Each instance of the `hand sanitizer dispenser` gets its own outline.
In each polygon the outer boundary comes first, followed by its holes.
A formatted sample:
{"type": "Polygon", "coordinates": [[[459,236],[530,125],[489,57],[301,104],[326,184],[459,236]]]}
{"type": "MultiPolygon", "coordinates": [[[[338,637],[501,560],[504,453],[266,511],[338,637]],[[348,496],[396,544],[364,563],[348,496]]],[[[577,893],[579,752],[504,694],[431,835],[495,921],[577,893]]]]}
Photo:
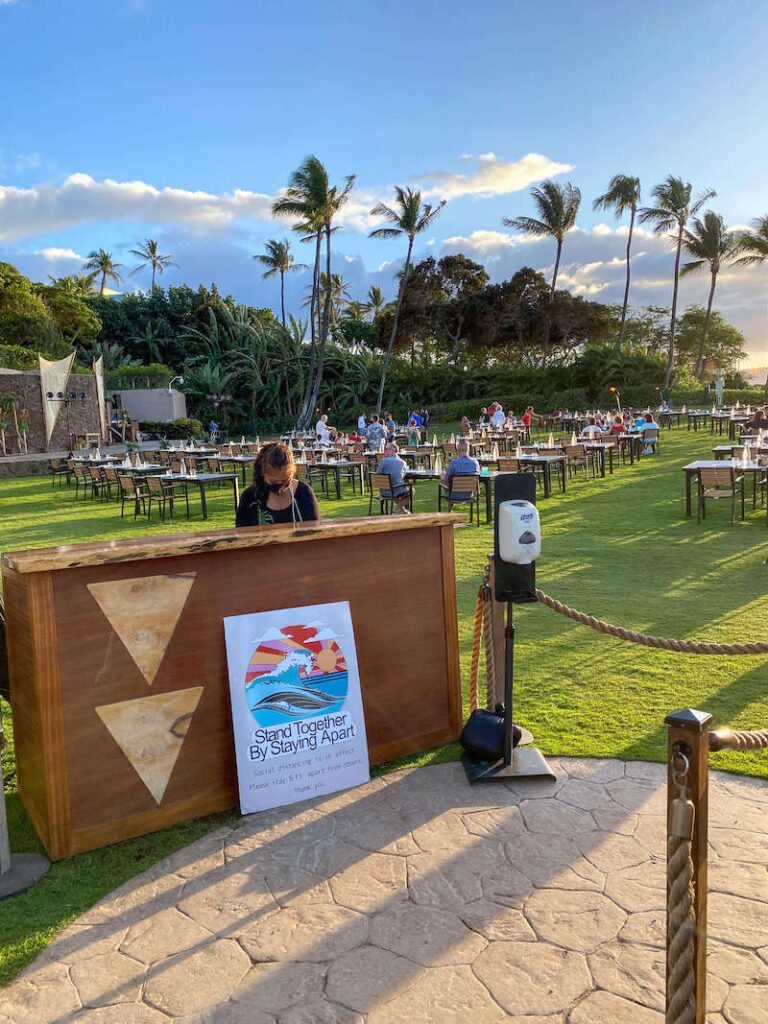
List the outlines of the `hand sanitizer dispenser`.
{"type": "Polygon", "coordinates": [[[539,557],[541,552],[541,535],[538,509],[531,502],[524,500],[508,500],[500,503],[498,508],[499,554],[502,561],[519,565],[529,565],[539,557]]]}

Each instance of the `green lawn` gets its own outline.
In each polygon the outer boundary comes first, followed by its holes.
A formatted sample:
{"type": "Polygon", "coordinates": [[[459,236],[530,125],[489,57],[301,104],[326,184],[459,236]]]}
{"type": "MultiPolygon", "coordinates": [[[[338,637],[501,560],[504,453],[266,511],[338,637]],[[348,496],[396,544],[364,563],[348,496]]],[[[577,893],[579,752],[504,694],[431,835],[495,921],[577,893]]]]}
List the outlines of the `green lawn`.
{"type": "MultiPolygon", "coordinates": [[[[679,430],[663,431],[660,454],[596,482],[576,479],[565,497],[558,494],[540,507],[544,540],[537,581],[540,588],[573,606],[629,628],[660,636],[728,641],[763,639],[768,615],[768,534],[765,509],[748,507],[747,521],[731,526],[728,502],[711,507],[705,525],[684,516],[684,479],[679,467],[697,457],[711,457],[712,435],[679,430]]],[[[533,604],[516,610],[516,720],[530,728],[544,753],[663,760],[665,751],[664,714],[688,705],[711,712],[717,724],[756,729],[768,724],[767,658],[681,655],[651,650],[602,636],[533,604]]],[[[0,984],[6,981],[50,940],[56,931],[116,885],[233,816],[226,814],[180,826],[57,863],[39,886],[5,904],[0,919],[0,984]]],[[[47,477],[0,482],[0,547],[5,550],[233,525],[231,491],[212,494],[210,521],[162,525],[121,518],[113,506],[92,502],[74,503],[65,488],[52,490],[47,477]]],[[[459,623],[463,676],[466,689],[475,600],[492,535],[486,528],[467,525],[455,530],[459,623]]],[[[14,791],[7,798],[13,849],[41,849],[14,791]]],[[[768,777],[767,754],[714,754],[711,766],[768,777]]],[[[324,517],[357,516],[367,512],[368,502],[357,498],[321,502],[324,517]]],[[[417,512],[436,508],[436,484],[417,486],[417,512]]],[[[401,763],[427,762],[457,757],[455,744],[401,763]]],[[[4,772],[12,771],[12,749],[4,754],[4,772]]],[[[447,435],[457,426],[448,423],[440,432],[447,435]]]]}

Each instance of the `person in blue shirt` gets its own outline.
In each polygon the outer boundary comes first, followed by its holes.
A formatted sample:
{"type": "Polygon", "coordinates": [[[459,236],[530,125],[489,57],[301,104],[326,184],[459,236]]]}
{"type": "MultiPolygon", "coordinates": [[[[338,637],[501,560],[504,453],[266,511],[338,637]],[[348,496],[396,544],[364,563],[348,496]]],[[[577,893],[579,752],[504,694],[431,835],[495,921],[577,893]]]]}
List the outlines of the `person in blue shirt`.
{"type": "Polygon", "coordinates": [[[457,456],[449,464],[445,472],[441,475],[441,479],[449,488],[449,500],[453,500],[454,496],[461,498],[467,498],[466,492],[451,492],[450,487],[450,480],[456,476],[480,476],[479,462],[469,456],[469,446],[466,440],[462,439],[457,442],[457,456]]]}
{"type": "Polygon", "coordinates": [[[597,425],[595,416],[589,416],[588,418],[587,425],[581,430],[581,436],[589,438],[593,435],[596,439],[602,432],[600,426],[597,425]]]}
{"type": "Polygon", "coordinates": [[[385,445],[384,456],[378,464],[377,473],[389,474],[392,486],[392,491],[378,491],[382,497],[393,497],[398,512],[409,515],[411,510],[407,507],[410,501],[410,488],[404,484],[404,475],[408,468],[406,463],[399,456],[399,449],[397,443],[390,442],[385,445]]]}

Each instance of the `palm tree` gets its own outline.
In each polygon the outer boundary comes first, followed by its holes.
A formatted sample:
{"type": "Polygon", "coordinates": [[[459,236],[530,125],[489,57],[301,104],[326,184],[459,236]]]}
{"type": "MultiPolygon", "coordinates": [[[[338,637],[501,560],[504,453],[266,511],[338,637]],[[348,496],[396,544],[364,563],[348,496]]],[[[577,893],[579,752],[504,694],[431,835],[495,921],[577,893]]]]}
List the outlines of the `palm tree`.
{"type": "Polygon", "coordinates": [[[93,294],[93,275],[87,275],[81,273],[73,275],[68,275],[58,278],[48,275],[48,278],[52,286],[68,294],[81,298],[87,297],[93,294]]]}
{"type": "Polygon", "coordinates": [[[620,174],[612,177],[607,191],[594,200],[592,209],[613,209],[617,220],[626,212],[630,210],[630,222],[626,250],[626,280],[620,327],[616,345],[620,348],[622,344],[628,305],[628,299],[630,284],[630,254],[634,225],[638,207],[641,199],[641,187],[639,178],[620,174]]]}
{"type": "Polygon", "coordinates": [[[692,184],[671,175],[653,189],[652,195],[657,205],[639,210],[641,223],[653,223],[655,234],[667,234],[676,228],[677,232],[669,342],[668,362],[664,383],[668,388],[673,370],[677,296],[678,292],[680,258],[685,228],[690,218],[695,217],[702,205],[716,194],[714,190],[706,189],[694,200],[692,194],[692,184]]]}
{"type": "Polygon", "coordinates": [[[727,232],[722,216],[711,211],[706,211],[702,220],[694,218],[691,230],[685,229],[683,233],[682,247],[693,259],[682,266],[680,273],[684,275],[706,268],[710,270],[710,289],[695,371],[695,375],[700,378],[703,371],[705,348],[717,278],[723,262],[734,256],[739,250],[739,241],[733,232],[727,232]]]}
{"type": "Polygon", "coordinates": [[[395,186],[395,208],[380,202],[370,211],[372,216],[382,217],[393,226],[372,231],[370,237],[392,239],[404,235],[408,237],[408,246],[405,264],[400,284],[391,333],[383,364],[377,404],[377,413],[381,414],[386,377],[397,332],[398,320],[407,284],[414,241],[416,235],[424,231],[433,221],[447,202],[443,200],[436,206],[422,202],[421,192],[407,187],[395,186]]]}
{"type": "Polygon", "coordinates": [[[119,284],[123,281],[118,271],[123,265],[114,262],[113,255],[102,248],[90,252],[84,265],[84,271],[90,271],[93,278],[101,274],[100,296],[104,295],[107,279],[113,280],[115,284],[119,284]]]}
{"type": "Polygon", "coordinates": [[[268,268],[262,275],[262,279],[267,279],[279,273],[281,288],[281,308],[282,326],[286,328],[286,322],[284,298],[284,279],[286,273],[300,271],[309,267],[304,264],[295,264],[293,256],[290,252],[290,243],[286,238],[281,241],[270,239],[265,243],[267,253],[256,255],[252,258],[268,268]]]}
{"type": "MultiPolygon", "coordinates": [[[[340,274],[332,274],[330,288],[330,323],[335,326],[342,309],[345,305],[349,305],[349,285],[340,274]]],[[[319,294],[324,305],[328,290],[327,278],[325,273],[319,273],[319,294]]],[[[303,301],[302,306],[306,307],[311,304],[311,294],[303,301]]]]}
{"type": "Polygon", "coordinates": [[[163,274],[168,267],[179,265],[174,262],[175,255],[164,255],[159,252],[158,241],[148,238],[135,249],[129,250],[130,254],[135,256],[143,261],[130,274],[134,276],[146,267],[151,266],[152,273],[150,294],[154,293],[156,273],[163,274]]]}
{"type": "Polygon", "coordinates": [[[552,309],[564,236],[574,226],[581,200],[581,191],[570,183],[563,186],[547,178],[539,188],[532,188],[531,194],[540,219],[526,217],[504,218],[502,222],[505,226],[537,236],[548,236],[556,239],[556,256],[550,292],[548,314],[544,330],[542,365],[546,366],[549,354],[549,343],[552,321],[552,309]]]}
{"type": "Polygon", "coordinates": [[[385,304],[381,288],[376,285],[372,285],[369,290],[367,298],[364,307],[366,312],[370,314],[373,322],[384,308],[385,304]]]}
{"type": "Polygon", "coordinates": [[[738,250],[747,254],[734,261],[734,266],[745,266],[768,263],[768,214],[752,220],[753,231],[741,233],[738,240],[738,250]]]}

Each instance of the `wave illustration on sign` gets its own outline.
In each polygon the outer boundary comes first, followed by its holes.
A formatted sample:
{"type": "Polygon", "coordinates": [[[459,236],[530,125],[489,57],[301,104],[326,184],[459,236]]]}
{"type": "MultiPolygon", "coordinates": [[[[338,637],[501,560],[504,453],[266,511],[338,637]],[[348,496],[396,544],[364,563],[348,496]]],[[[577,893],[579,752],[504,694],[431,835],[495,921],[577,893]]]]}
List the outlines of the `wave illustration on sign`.
{"type": "Polygon", "coordinates": [[[245,681],[246,698],[253,718],[262,727],[270,726],[339,710],[346,699],[348,684],[347,664],[342,650],[336,642],[340,638],[319,621],[303,625],[299,624],[270,630],[256,641],[257,645],[247,670],[245,681]]]}

